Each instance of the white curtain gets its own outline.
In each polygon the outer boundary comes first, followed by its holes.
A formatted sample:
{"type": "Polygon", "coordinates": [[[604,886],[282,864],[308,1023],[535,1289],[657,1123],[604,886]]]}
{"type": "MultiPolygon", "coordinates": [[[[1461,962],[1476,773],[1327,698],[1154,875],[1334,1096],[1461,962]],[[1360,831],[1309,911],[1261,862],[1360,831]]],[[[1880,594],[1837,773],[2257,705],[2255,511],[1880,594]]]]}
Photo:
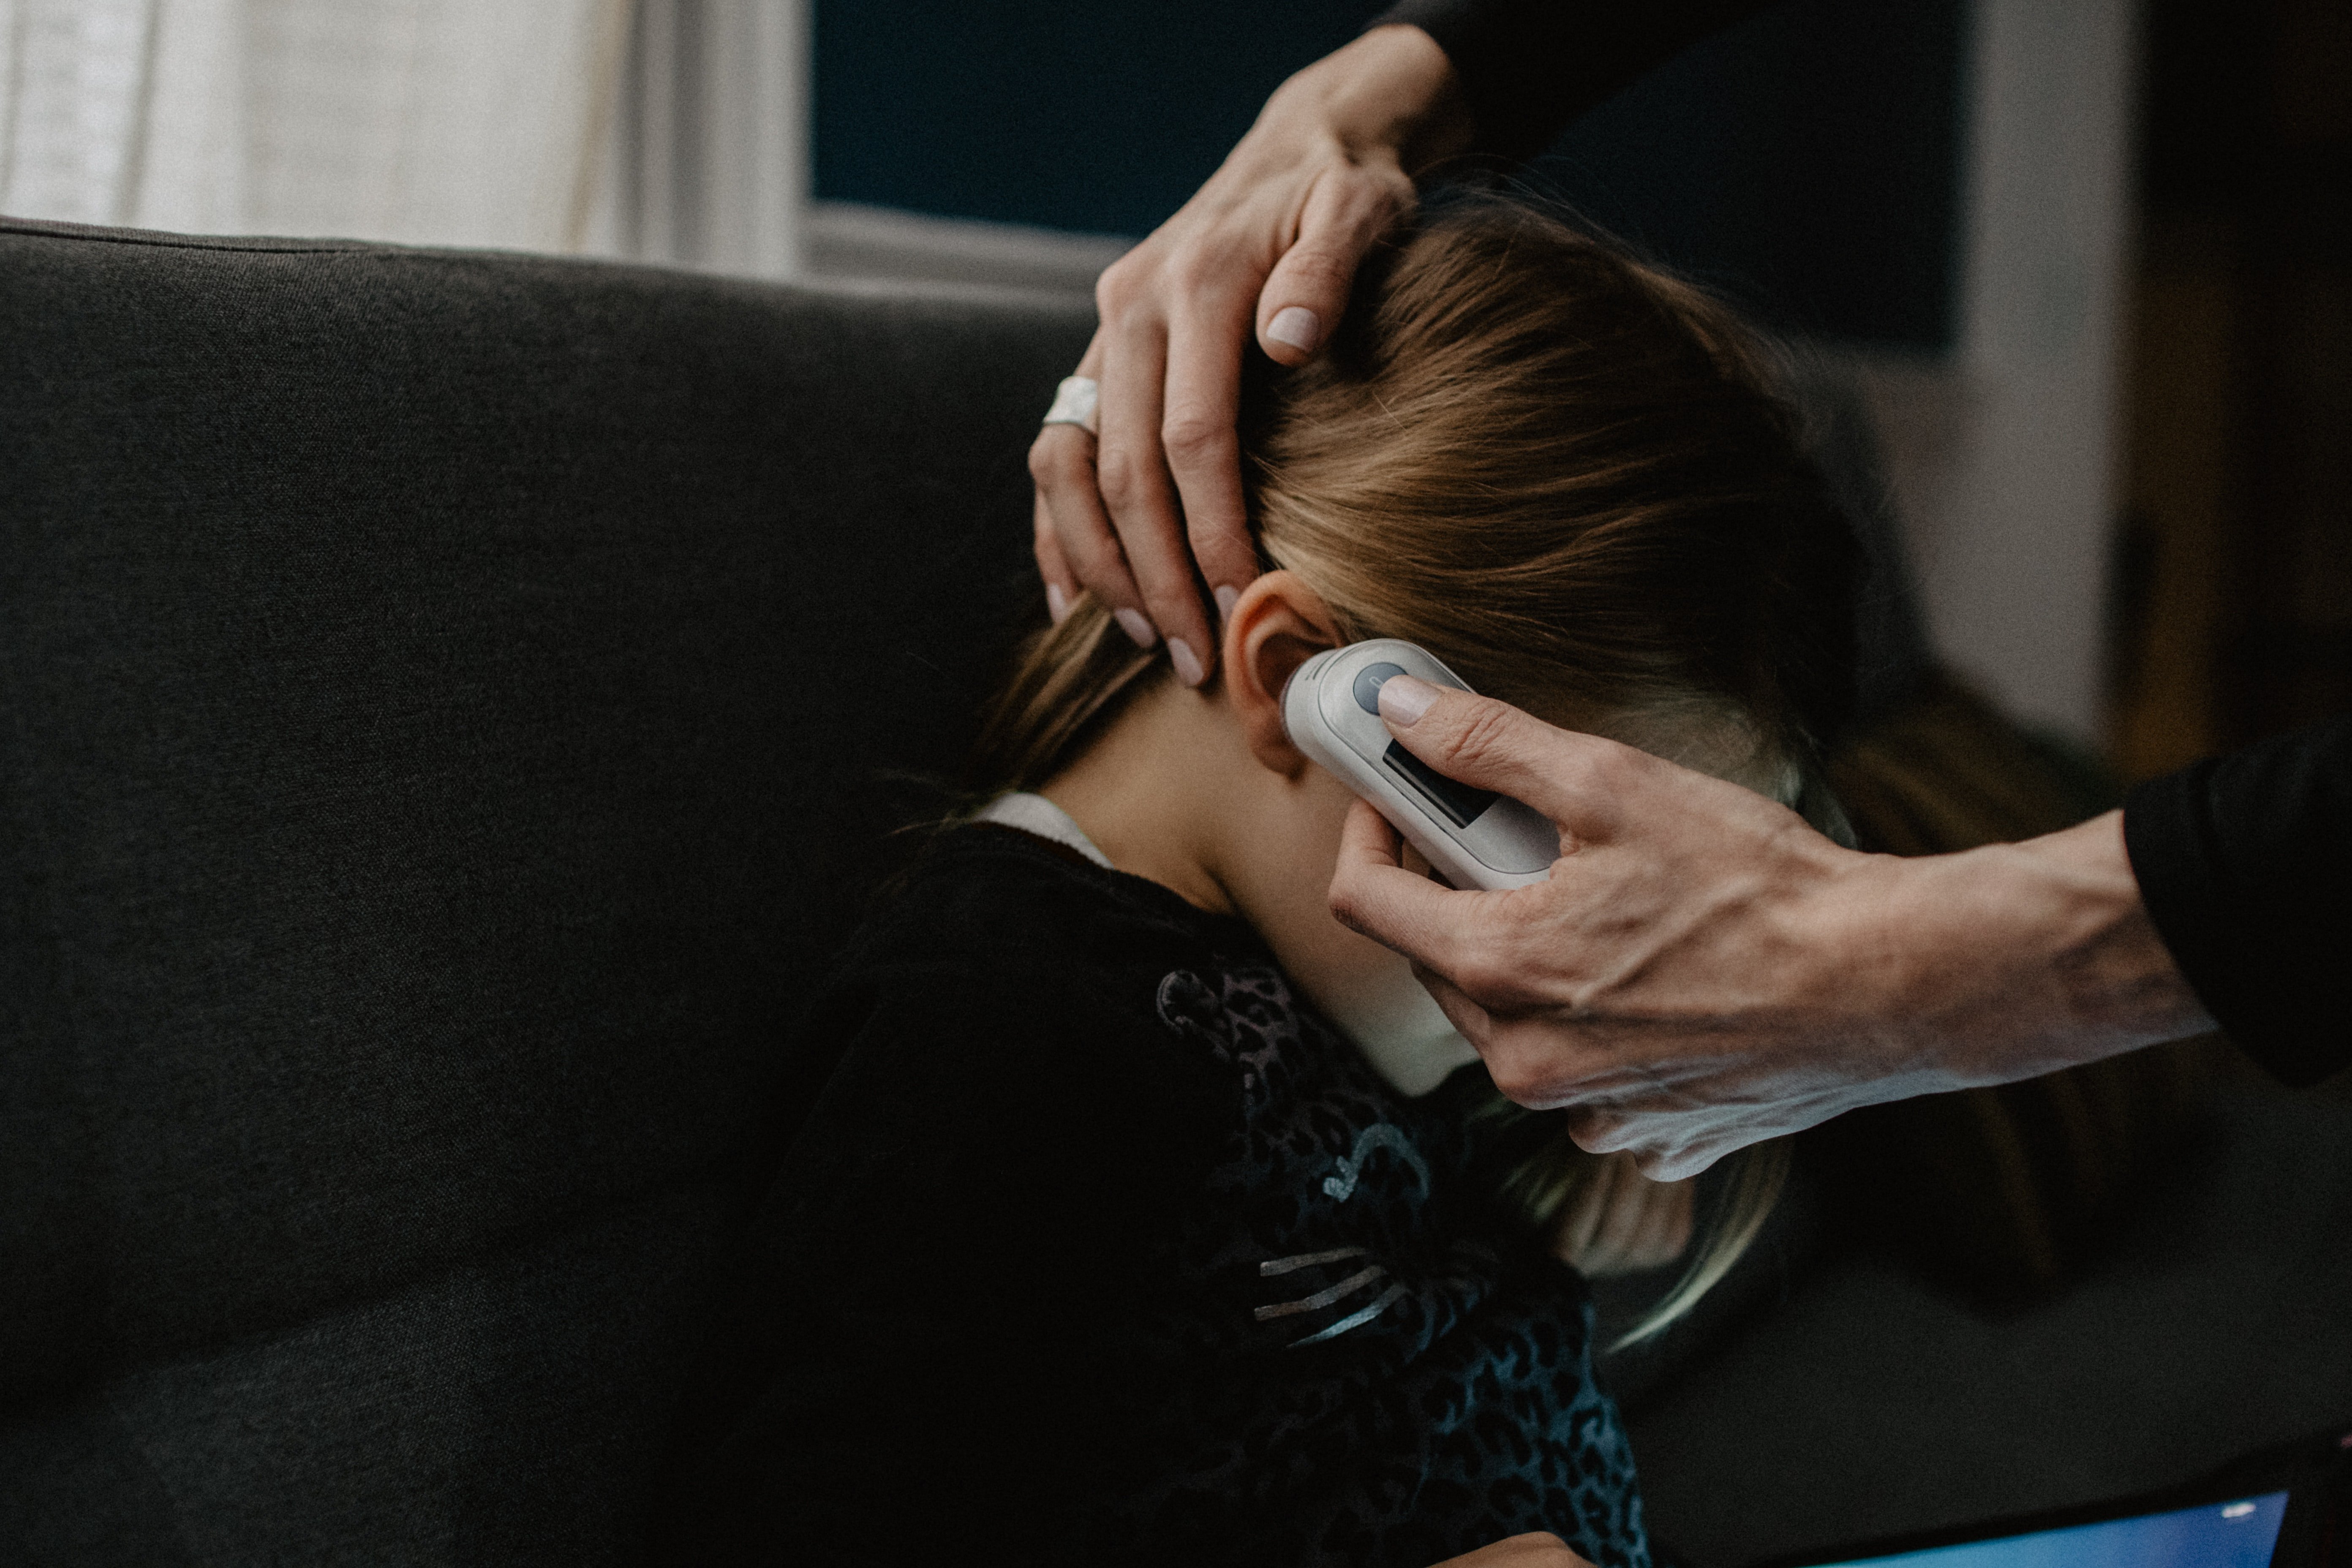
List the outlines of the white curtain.
{"type": "Polygon", "coordinates": [[[15,216],[197,232],[315,236],[633,256],[778,277],[794,271],[805,182],[804,0],[0,0],[0,211],[15,216]]]}

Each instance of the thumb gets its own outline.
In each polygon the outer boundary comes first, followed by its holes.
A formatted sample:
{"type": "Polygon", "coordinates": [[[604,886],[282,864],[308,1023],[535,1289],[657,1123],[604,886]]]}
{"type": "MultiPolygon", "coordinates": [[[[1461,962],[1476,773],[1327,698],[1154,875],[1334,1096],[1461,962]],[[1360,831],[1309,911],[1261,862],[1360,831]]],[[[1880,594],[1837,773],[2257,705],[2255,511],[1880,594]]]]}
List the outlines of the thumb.
{"type": "Polygon", "coordinates": [[[1412,184],[1398,174],[1392,179],[1370,170],[1359,169],[1319,178],[1301,213],[1297,237],[1269,274],[1260,294],[1255,318],[1260,346],[1274,361],[1286,365],[1303,364],[1326,344],[1343,313],[1358,269],[1367,251],[1412,202],[1412,184]]]}
{"type": "Polygon", "coordinates": [[[1563,847],[1612,837],[1621,816],[1618,803],[1640,787],[1645,772],[1661,764],[1644,752],[1600,737],[1559,729],[1503,702],[1399,675],[1381,685],[1379,698],[1381,716],[1391,734],[1408,750],[1446,777],[1514,797],[1552,820],[1563,832],[1563,847]]]}

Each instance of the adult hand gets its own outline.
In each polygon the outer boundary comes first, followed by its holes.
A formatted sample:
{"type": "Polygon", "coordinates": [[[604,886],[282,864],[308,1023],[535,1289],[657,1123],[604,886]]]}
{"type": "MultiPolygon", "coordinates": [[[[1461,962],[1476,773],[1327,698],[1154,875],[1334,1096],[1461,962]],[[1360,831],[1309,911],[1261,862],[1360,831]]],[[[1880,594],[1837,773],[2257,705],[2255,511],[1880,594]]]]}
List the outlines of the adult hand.
{"type": "Polygon", "coordinates": [[[1100,324],[1076,373],[1099,383],[1098,437],[1072,425],[1045,426],[1031,448],[1036,559],[1057,622],[1083,586],[1107,604],[1139,647],[1168,637],[1172,665],[1189,685],[1205,679],[1217,646],[1194,580],[1195,559],[1221,612],[1257,574],[1244,508],[1236,426],[1243,356],[1253,331],[1263,352],[1285,365],[1305,363],[1337,324],[1362,255],[1414,201],[1412,172],[1468,144],[1470,131],[1449,60],[1432,38],[1414,26],[1378,27],[1286,80],[1218,171],[1178,213],[1104,273],[1096,289],[1100,324]]]}
{"type": "Polygon", "coordinates": [[[1436,1564],[1434,1568],[1594,1568],[1591,1564],[1567,1547],[1555,1534],[1536,1532],[1507,1539],[1436,1564]]]}
{"type": "Polygon", "coordinates": [[[1529,1106],[1571,1106],[1570,1132],[1588,1151],[1631,1151],[1644,1174],[1667,1181],[1696,1173],[1727,1152],[1871,1102],[2023,1078],[2211,1027],[2147,916],[2123,846],[2120,812],[2028,843],[1909,859],[1843,850],[1789,810],[1748,791],[1602,739],[1558,730],[1503,704],[1401,677],[1381,688],[1381,717],[1405,746],[1444,774],[1517,797],[1553,819],[1562,848],[1547,881],[1504,892],[1453,891],[1402,868],[1389,826],[1360,802],[1349,821],[1329,898],[1339,920],[1412,958],[1424,984],[1482,1055],[1501,1091],[1529,1106]]]}

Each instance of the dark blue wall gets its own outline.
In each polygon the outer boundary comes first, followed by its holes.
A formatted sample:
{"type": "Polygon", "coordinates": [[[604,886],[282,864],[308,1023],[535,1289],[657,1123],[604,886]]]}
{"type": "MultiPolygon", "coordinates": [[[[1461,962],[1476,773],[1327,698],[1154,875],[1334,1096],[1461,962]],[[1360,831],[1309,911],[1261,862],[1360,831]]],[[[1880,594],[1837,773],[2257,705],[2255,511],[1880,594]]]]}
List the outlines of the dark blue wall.
{"type": "MultiPolygon", "coordinates": [[[[1705,46],[1576,125],[1533,173],[1533,182],[1663,259],[1693,271],[1780,323],[1826,335],[1941,347],[1950,336],[1962,0],[1795,0],[1705,46]]],[[[1289,71],[1349,39],[1381,5],[1356,0],[1199,0],[1181,7],[1124,0],[1047,6],[1037,0],[818,0],[815,15],[815,186],[819,197],[1087,231],[1141,235],[1180,205],[1247,127],[1266,95],[1289,71]]]]}

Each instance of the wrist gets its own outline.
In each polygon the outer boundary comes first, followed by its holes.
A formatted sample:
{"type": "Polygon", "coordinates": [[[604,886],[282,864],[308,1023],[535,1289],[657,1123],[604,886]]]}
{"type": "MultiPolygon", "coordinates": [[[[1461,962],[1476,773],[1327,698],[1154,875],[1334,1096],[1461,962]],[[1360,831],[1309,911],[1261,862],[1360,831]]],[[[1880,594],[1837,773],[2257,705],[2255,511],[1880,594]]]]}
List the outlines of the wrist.
{"type": "Polygon", "coordinates": [[[2014,847],[2066,901],[2063,921],[2053,927],[2050,946],[2061,990],[2079,1027],[2120,1040],[2119,1049],[2212,1030],[2215,1026],[2188,984],[2147,913],[2124,840],[2121,811],[2116,810],[2066,830],[2021,843],[2014,847]]]}
{"type": "Polygon", "coordinates": [[[1376,26],[1291,79],[1310,92],[1327,132],[1353,156],[1371,153],[1391,157],[1411,175],[1470,148],[1475,130],[1451,60],[1429,34],[1408,24],[1376,26]]]}
{"type": "Polygon", "coordinates": [[[1889,1045],[1919,1067],[1947,1074],[1955,1085],[2010,1082],[2213,1027],[2147,918],[2123,846],[2118,812],[2027,842],[1913,859],[1874,856],[1865,874],[1877,894],[1849,901],[1850,948],[1867,955],[1853,971],[1874,981],[1856,1005],[1872,1008],[1890,1025],[1889,1045]]]}

